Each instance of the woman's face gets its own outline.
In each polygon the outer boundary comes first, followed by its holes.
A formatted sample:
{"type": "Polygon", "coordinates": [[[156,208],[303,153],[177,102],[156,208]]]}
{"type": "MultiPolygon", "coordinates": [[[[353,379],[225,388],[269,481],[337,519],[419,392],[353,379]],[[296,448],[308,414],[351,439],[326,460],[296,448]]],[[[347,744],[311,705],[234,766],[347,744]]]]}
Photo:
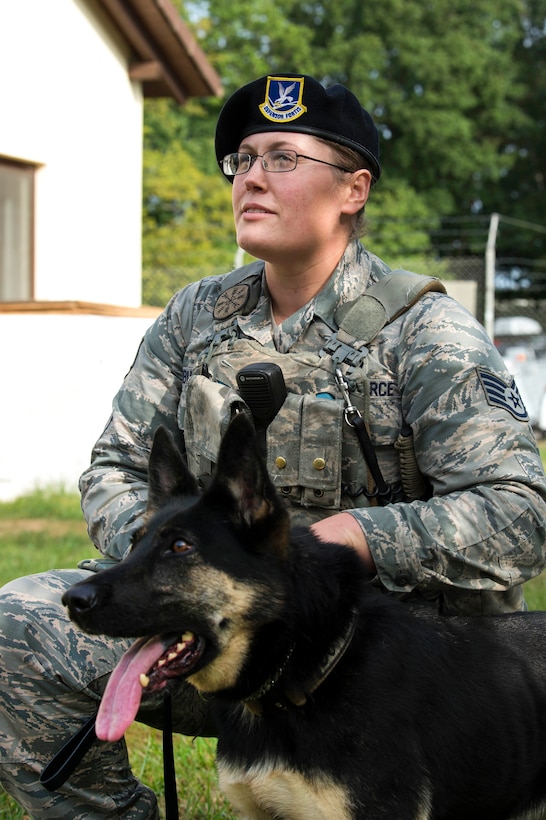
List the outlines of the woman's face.
{"type": "MultiPolygon", "coordinates": [[[[330,166],[299,157],[297,167],[289,172],[274,173],[265,171],[259,157],[248,172],[233,177],[232,201],[238,244],[250,254],[275,264],[299,264],[323,257],[325,252],[341,254],[351,234],[354,215],[363,203],[355,204],[351,182],[355,175],[350,173],[343,174],[330,166]]],[[[287,149],[337,165],[334,155],[324,143],[307,134],[277,132],[265,132],[245,138],[238,151],[260,156],[273,149],[287,149]]],[[[369,189],[369,172],[356,172],[367,175],[366,196],[369,189]]]]}

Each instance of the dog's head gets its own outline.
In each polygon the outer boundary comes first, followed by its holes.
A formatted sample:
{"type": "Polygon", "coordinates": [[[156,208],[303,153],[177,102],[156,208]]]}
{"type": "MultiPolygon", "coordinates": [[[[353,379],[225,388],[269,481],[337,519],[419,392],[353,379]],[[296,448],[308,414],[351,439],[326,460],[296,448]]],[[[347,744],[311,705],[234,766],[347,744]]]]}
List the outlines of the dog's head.
{"type": "MultiPolygon", "coordinates": [[[[246,413],[240,413],[231,421],[221,443],[214,477],[205,492],[200,495],[197,483],[189,471],[170,433],[161,426],[155,433],[148,468],[149,493],[146,525],[134,536],[134,547],[142,551],[144,544],[148,543],[150,533],[155,534],[164,518],[174,522],[178,513],[184,514],[191,505],[193,522],[199,520],[202,524],[215,518],[214,513],[220,513],[221,520],[229,525],[239,542],[243,544],[248,552],[281,558],[286,556],[289,542],[289,518],[285,506],[280,500],[270,479],[259,450],[253,425],[246,413]]],[[[204,550],[213,549],[219,558],[227,553],[224,548],[215,549],[216,544],[212,540],[198,545],[204,550]]],[[[232,553],[228,565],[233,569],[232,553]]]]}
{"type": "MultiPolygon", "coordinates": [[[[241,413],[232,420],[223,439],[214,478],[202,495],[168,432],[161,427],[155,434],[149,465],[149,518],[136,539],[131,554],[120,564],[73,586],[62,598],[73,620],[88,633],[140,638],[124,659],[123,676],[138,673],[139,685],[152,691],[163,688],[171,677],[186,676],[197,689],[212,692],[235,685],[257,630],[281,617],[287,591],[286,576],[290,553],[288,513],[276,493],[260,455],[252,423],[241,413]]],[[[122,691],[122,673],[111,675],[122,691]]]]}

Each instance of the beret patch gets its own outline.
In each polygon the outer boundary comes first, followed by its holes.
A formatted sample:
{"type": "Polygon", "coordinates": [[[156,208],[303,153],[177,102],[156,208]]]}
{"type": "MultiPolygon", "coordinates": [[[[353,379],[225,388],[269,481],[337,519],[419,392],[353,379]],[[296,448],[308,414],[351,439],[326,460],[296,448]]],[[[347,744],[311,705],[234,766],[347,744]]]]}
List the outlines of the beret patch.
{"type": "Polygon", "coordinates": [[[304,78],[293,78],[275,77],[267,76],[266,97],[263,103],[259,105],[259,109],[265,118],[277,124],[291,121],[306,113],[307,109],[302,102],[304,83],[304,78]]]}

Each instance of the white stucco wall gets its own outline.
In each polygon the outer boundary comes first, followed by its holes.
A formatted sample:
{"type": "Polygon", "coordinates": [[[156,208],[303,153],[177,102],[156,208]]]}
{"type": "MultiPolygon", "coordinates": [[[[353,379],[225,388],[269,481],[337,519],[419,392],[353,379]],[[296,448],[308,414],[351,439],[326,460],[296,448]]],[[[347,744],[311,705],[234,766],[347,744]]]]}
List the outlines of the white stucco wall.
{"type": "Polygon", "coordinates": [[[124,43],[117,39],[97,4],[80,0],[20,0],[0,3],[0,103],[0,155],[41,165],[36,176],[35,242],[35,299],[40,300],[74,300],[138,306],[141,299],[141,185],[142,163],[142,102],[140,86],[129,81],[124,43]]]}
{"type": "Polygon", "coordinates": [[[0,501],[10,500],[38,487],[61,486],[76,492],[79,475],[89,464],[91,449],[109,417],[112,400],[135,356],[140,340],[153,318],[113,317],[85,315],[54,315],[0,314],[0,370],[2,378],[0,412],[2,435],[0,439],[0,501]]]}

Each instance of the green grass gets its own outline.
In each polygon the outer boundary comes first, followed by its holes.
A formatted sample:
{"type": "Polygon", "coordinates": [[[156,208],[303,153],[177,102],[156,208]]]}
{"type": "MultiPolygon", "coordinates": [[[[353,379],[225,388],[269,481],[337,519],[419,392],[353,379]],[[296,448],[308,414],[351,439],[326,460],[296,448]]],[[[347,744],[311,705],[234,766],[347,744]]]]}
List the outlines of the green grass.
{"type": "MultiPolygon", "coordinates": [[[[84,557],[94,557],[97,553],[89,541],[79,505],[79,497],[59,490],[46,490],[37,492],[9,503],[0,503],[0,586],[13,578],[53,568],[74,567],[84,557]]],[[[230,806],[218,789],[214,759],[215,740],[200,738],[194,740],[176,734],[174,742],[180,817],[195,820],[225,820],[235,817],[230,806]]],[[[130,727],[126,737],[132,768],[136,775],[157,793],[163,817],[164,801],[162,739],[161,732],[136,723],[130,727]]],[[[29,817],[0,787],[0,819],[5,820],[22,820],[29,817]]]]}
{"type": "MultiPolygon", "coordinates": [[[[84,557],[91,557],[97,554],[88,539],[77,496],[58,490],[44,490],[8,503],[0,503],[0,547],[2,558],[0,565],[0,585],[14,578],[52,568],[73,567],[84,557]]],[[[235,816],[217,788],[214,760],[215,741],[208,739],[191,739],[176,735],[174,739],[178,791],[181,817],[190,820],[229,820],[235,816]]],[[[126,735],[132,767],[136,775],[158,794],[163,817],[164,795],[163,782],[161,732],[134,723],[126,735]]],[[[526,585],[526,598],[531,609],[546,609],[546,572],[526,585]]],[[[0,819],[5,820],[22,820],[28,817],[0,787],[0,819]]],[[[541,455],[546,463],[546,441],[541,446],[541,455]]]]}
{"type": "Polygon", "coordinates": [[[9,502],[0,502],[0,519],[33,519],[42,518],[67,521],[68,520],[82,522],[82,514],[78,495],[67,491],[61,487],[59,488],[51,487],[36,490],[30,494],[19,497],[9,502]]]}
{"type": "Polygon", "coordinates": [[[539,450],[543,463],[546,468],[546,439],[541,439],[538,443],[539,450]]]}

